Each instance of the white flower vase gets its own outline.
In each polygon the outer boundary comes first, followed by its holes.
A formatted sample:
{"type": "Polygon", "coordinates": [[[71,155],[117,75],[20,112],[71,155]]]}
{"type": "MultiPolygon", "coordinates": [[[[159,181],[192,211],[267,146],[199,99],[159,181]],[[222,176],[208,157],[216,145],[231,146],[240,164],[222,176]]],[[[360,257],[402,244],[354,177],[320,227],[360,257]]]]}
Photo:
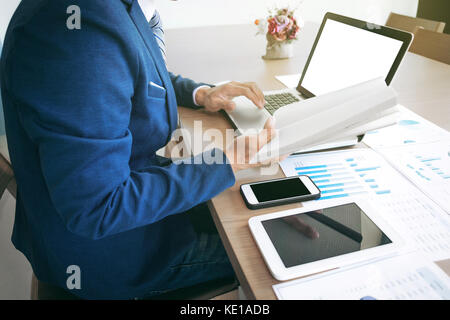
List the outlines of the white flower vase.
{"type": "Polygon", "coordinates": [[[294,56],[293,44],[292,43],[284,42],[279,42],[281,43],[269,44],[269,42],[266,48],[266,53],[263,57],[263,59],[272,60],[282,59],[286,59],[290,58],[294,56]]]}

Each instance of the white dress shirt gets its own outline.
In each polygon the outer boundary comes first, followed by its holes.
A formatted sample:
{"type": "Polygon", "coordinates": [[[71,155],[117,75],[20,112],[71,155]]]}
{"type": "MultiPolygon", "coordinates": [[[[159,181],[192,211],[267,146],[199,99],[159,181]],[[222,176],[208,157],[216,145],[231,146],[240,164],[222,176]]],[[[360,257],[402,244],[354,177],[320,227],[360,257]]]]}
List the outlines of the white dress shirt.
{"type": "MultiPolygon", "coordinates": [[[[150,21],[152,18],[156,9],[155,0],[138,0],[138,2],[145,16],[147,21],[150,21]]],[[[211,88],[208,86],[203,85],[196,88],[193,92],[193,100],[195,105],[199,106],[196,100],[196,94],[199,89],[204,87],[211,88]]]]}
{"type": "Polygon", "coordinates": [[[152,19],[155,10],[156,9],[155,4],[155,0],[138,0],[138,2],[148,22],[149,21],[152,19]]]}

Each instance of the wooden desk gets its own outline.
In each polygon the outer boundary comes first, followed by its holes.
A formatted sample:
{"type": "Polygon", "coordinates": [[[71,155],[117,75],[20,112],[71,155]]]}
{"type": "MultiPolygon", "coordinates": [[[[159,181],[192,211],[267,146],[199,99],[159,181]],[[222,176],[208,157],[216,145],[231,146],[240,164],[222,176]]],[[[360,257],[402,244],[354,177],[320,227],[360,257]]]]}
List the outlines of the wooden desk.
{"type": "MultiPolygon", "coordinates": [[[[166,30],[166,41],[168,49],[168,64],[171,71],[196,80],[211,83],[215,83],[226,80],[247,81],[254,81],[264,90],[280,89],[285,87],[273,77],[277,75],[299,73],[303,68],[316,35],[318,25],[307,23],[295,44],[295,57],[287,60],[269,61],[260,58],[265,52],[265,39],[261,36],[255,37],[256,30],[252,25],[224,26],[170,30],[166,30]]],[[[237,174],[237,184],[211,200],[209,204],[215,222],[244,292],[249,299],[276,299],[271,286],[277,282],[270,274],[250,233],[247,222],[251,216],[298,207],[298,204],[268,209],[253,211],[247,209],[239,193],[239,185],[249,181],[262,180],[258,170],[249,170],[237,174]]],[[[414,111],[444,128],[450,131],[450,66],[414,54],[408,53],[392,84],[399,94],[399,102],[414,111]]],[[[195,120],[202,120],[203,129],[214,128],[224,131],[232,127],[222,115],[180,108],[180,113],[184,126],[191,131],[195,120]]],[[[285,176],[280,169],[272,176],[264,176],[265,179],[285,176]]],[[[450,260],[440,264],[450,275],[450,260]]]]}

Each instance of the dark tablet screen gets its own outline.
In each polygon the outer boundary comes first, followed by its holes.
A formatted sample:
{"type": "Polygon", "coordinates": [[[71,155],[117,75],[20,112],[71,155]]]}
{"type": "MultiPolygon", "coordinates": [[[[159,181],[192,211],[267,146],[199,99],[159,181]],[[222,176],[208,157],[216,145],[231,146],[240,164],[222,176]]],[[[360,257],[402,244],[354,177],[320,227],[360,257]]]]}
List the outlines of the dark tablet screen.
{"type": "Polygon", "coordinates": [[[392,242],[376,224],[354,203],[347,204],[285,217],[262,221],[263,226],[285,266],[287,268],[366,249],[381,246],[392,242]]]}

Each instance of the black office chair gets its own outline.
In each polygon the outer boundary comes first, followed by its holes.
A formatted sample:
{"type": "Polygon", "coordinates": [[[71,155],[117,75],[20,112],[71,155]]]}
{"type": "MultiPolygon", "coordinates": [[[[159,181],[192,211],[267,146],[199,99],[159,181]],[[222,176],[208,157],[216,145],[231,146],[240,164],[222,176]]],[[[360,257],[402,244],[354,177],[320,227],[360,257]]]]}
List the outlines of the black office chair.
{"type": "MultiPolygon", "coordinates": [[[[148,300],[208,300],[226,293],[230,292],[238,287],[238,281],[233,277],[231,278],[224,278],[203,283],[193,286],[175,290],[149,298],[148,300]]],[[[32,284],[32,300],[81,300],[78,297],[63,289],[38,280],[33,273],[32,284]]]]}
{"type": "Polygon", "coordinates": [[[0,154],[0,198],[1,198],[4,192],[8,189],[14,197],[16,192],[14,175],[10,163],[6,160],[2,154],[0,154]]]}
{"type": "MultiPolygon", "coordinates": [[[[0,198],[2,197],[5,190],[8,189],[13,196],[16,197],[16,185],[13,171],[10,163],[5,157],[5,156],[0,153],[0,198]]],[[[3,115],[3,107],[2,103],[1,92],[0,93],[0,135],[5,135],[5,127],[3,115]]],[[[2,50],[2,44],[0,40],[0,55],[2,50]]]]}

